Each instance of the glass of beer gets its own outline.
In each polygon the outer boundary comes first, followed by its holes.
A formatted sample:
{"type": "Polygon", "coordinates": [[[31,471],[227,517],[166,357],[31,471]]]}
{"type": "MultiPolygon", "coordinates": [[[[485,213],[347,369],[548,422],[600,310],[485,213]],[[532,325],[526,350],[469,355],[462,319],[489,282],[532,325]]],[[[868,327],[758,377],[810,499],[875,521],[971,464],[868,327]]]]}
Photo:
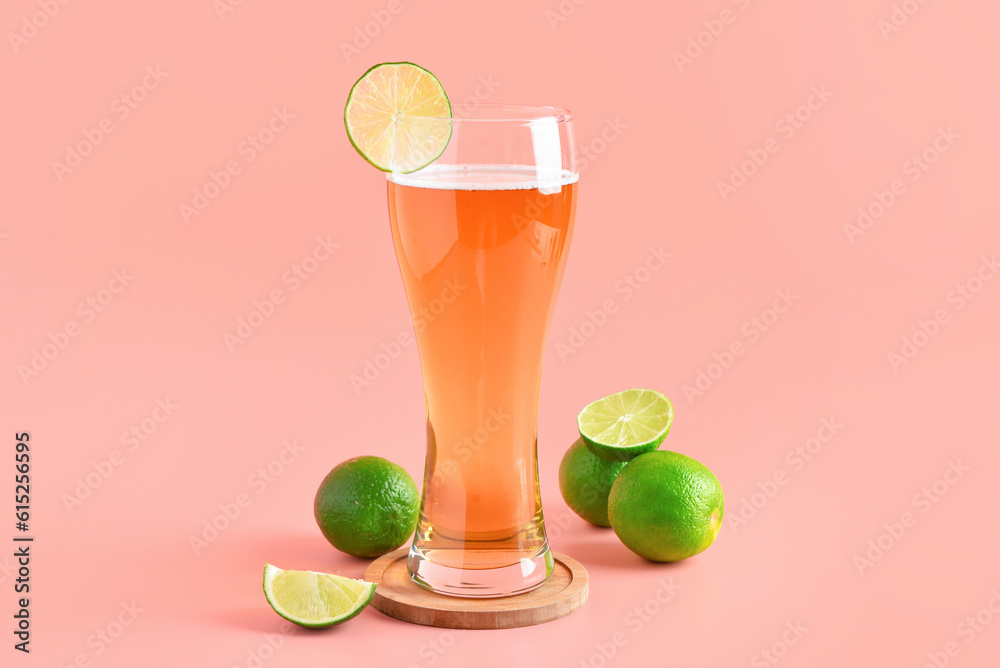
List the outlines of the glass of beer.
{"type": "Polygon", "coordinates": [[[451,136],[445,152],[430,165],[411,174],[388,173],[388,199],[392,235],[417,339],[427,414],[427,446],[419,522],[408,559],[409,573],[418,585],[438,593],[463,597],[500,597],[522,593],[542,585],[552,572],[553,562],[545,532],[537,470],[537,422],[541,366],[552,313],[566,263],[576,209],[578,173],[575,166],[571,113],[557,108],[483,104],[453,108],[453,119],[427,119],[427,124],[447,123],[451,136]]]}

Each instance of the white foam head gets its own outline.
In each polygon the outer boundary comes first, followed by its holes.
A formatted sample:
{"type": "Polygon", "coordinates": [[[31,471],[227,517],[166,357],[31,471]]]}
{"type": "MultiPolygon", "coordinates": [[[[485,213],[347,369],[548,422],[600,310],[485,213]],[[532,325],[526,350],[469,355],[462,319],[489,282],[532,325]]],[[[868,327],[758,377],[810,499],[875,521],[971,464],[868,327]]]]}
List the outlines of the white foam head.
{"type": "Polygon", "coordinates": [[[579,174],[566,170],[545,169],[538,166],[516,165],[497,165],[463,164],[459,165],[433,164],[412,174],[387,173],[388,180],[399,185],[433,189],[454,190],[511,190],[538,189],[544,194],[551,194],[559,191],[563,186],[576,182],[579,178],[579,174]]]}

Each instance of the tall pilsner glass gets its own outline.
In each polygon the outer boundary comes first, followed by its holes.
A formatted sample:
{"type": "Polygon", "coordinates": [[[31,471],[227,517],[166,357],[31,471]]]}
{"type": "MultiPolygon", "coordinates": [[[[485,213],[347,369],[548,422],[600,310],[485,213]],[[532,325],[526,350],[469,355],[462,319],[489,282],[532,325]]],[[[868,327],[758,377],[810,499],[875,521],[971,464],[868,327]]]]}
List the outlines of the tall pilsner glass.
{"type": "Polygon", "coordinates": [[[407,563],[414,582],[432,591],[462,597],[501,597],[525,592],[542,585],[552,572],[553,562],[546,537],[538,484],[536,438],[541,365],[555,299],[562,278],[575,217],[578,175],[575,167],[570,113],[556,108],[497,105],[455,107],[448,148],[432,165],[412,174],[388,174],[388,202],[395,249],[411,311],[421,363],[427,415],[427,445],[420,518],[407,563]]]}

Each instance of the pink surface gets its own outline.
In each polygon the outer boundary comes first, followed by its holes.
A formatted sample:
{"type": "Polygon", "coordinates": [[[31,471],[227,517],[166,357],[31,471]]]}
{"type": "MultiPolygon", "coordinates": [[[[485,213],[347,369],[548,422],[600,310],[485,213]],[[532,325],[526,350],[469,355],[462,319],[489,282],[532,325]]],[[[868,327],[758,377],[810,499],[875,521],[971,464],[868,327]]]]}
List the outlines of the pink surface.
{"type": "Polygon", "coordinates": [[[0,486],[3,665],[102,666],[526,665],[993,666],[1000,651],[1000,541],[997,534],[1000,412],[998,176],[997,7],[990,3],[724,1],[705,3],[438,2],[276,3],[211,0],[176,3],[9,1],[3,6],[0,259],[2,471],[0,486]],[[543,371],[539,449],[544,502],[554,547],[580,559],[592,574],[590,602],[573,616],[543,626],[509,631],[457,633],[399,623],[371,610],[331,632],[291,634],[266,605],[259,587],[263,563],[361,576],[366,563],[338,553],[323,540],[311,516],[312,493],[332,465],[360,453],[388,456],[419,478],[423,452],[423,407],[416,350],[392,342],[411,331],[389,232],[384,179],[355,155],[340,118],[348,87],[371,63],[406,59],[435,71],[454,99],[561,105],[574,110],[584,161],[576,232],[543,371]],[[726,528],[706,554],[673,566],[647,563],[567,511],[555,475],[583,404],[630,385],[656,387],[675,400],[677,420],[665,447],[699,458],[716,472],[727,493],[726,528]],[[14,434],[27,430],[32,443],[31,655],[13,650],[14,434]],[[196,551],[190,543],[226,510],[229,526],[196,551]],[[344,48],[366,25],[375,36],[347,56],[344,48]],[[367,385],[351,384],[378,360],[367,385]],[[68,145],[90,153],[67,163],[68,145]]]}

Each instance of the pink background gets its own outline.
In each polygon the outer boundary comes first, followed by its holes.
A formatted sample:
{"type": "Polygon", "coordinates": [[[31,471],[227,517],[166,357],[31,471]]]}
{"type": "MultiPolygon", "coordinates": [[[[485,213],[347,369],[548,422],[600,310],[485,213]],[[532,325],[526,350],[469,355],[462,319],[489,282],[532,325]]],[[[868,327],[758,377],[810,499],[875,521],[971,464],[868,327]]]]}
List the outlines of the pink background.
{"type": "Polygon", "coordinates": [[[651,3],[551,2],[236,2],[135,3],[8,0],[0,12],[2,92],[0,200],[1,541],[12,546],[14,432],[30,431],[32,447],[32,654],[13,651],[13,548],[0,548],[3,655],[31,665],[131,666],[502,665],[922,666],[933,658],[966,668],[995,665],[1000,649],[1000,541],[997,534],[1000,282],[984,262],[1000,254],[996,4],[903,1],[894,17],[892,1],[651,3]],[[544,502],[555,548],[581,559],[592,577],[589,604],[566,619],[530,629],[457,633],[396,622],[370,609],[342,628],[289,635],[259,591],[263,563],[361,576],[366,564],[330,548],[314,525],[310,503],[319,481],[338,461],[364,453],[391,458],[419,479],[424,451],[418,355],[408,346],[358,392],[350,381],[411,325],[389,235],[383,178],[355,155],[340,117],[348,87],[370,64],[406,59],[430,68],[454,99],[561,105],[575,111],[577,142],[587,149],[576,234],[551,333],[542,386],[539,451],[544,502]],[[660,388],[674,400],[677,419],[665,447],[697,457],[716,472],[728,495],[725,528],[709,552],[677,565],[649,564],[569,512],[557,491],[557,464],[574,437],[576,411],[597,397],[632,386],[660,388]],[[246,341],[228,345],[225,336],[276,290],[283,300],[246,341]],[[181,211],[230,162],[238,173],[188,222],[181,211]],[[319,236],[339,246],[304,281],[282,277],[314,252],[319,236]],[[240,514],[197,554],[189,542],[223,511],[240,514]],[[53,169],[87,134],[101,140],[68,174],[53,169]],[[388,23],[349,59],[341,48],[374,18],[388,23]],[[256,155],[242,143],[271,124],[275,109],[287,116],[256,155]],[[724,198],[717,185],[753,156],[745,182],[724,198]],[[865,229],[851,230],[861,206],[880,213],[878,197],[890,205],[865,229]],[[671,256],[657,272],[643,270],[652,246],[671,256]],[[582,324],[609,300],[613,310],[600,327],[582,324]],[[784,313],[768,312],[780,289],[794,296],[784,313]],[[67,507],[89,475],[99,486],[67,507]],[[304,449],[279,460],[286,439],[304,449]],[[927,170],[911,161],[927,150],[927,170]]]}

